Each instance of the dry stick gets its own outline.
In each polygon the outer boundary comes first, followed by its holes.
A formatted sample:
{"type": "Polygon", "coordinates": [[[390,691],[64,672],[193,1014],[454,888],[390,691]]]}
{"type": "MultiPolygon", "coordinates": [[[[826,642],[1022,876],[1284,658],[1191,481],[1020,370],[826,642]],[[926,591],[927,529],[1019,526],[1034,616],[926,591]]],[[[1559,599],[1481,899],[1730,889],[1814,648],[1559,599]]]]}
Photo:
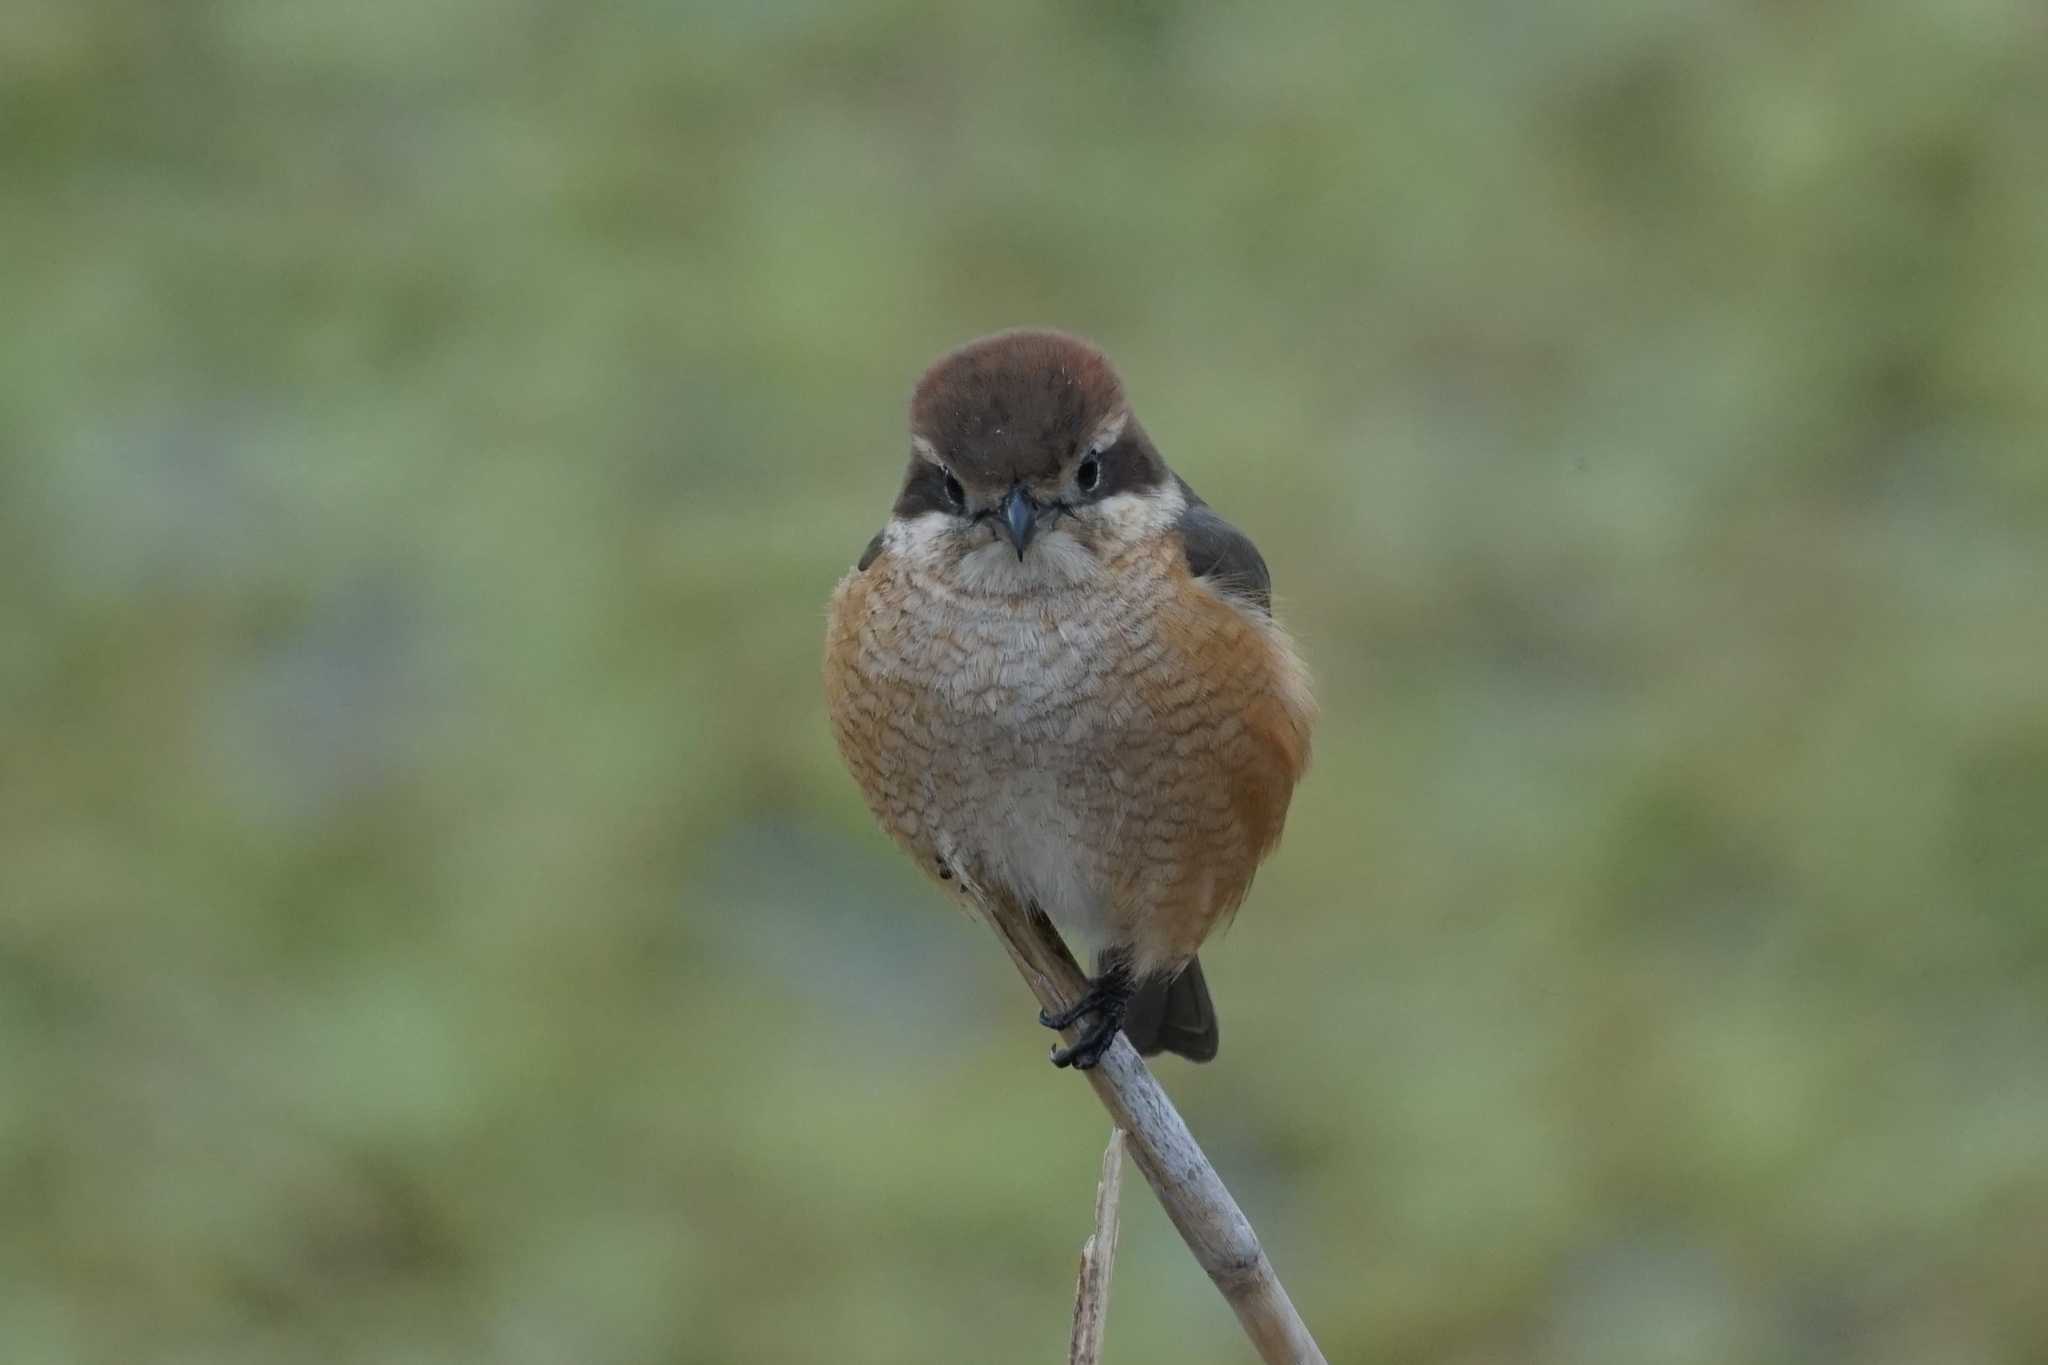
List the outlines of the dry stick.
{"type": "MultiPolygon", "coordinates": [[[[1096,1067],[1084,1073],[1116,1126],[1128,1135],[1134,1159],[1192,1253],[1229,1303],[1266,1365],[1328,1365],[1276,1276],[1249,1223],[1152,1074],[1125,1037],[1119,1034],[1096,1067]]],[[[991,898],[986,917],[1037,998],[1050,1012],[1064,1010],[1086,990],[1086,979],[1051,922],[991,898]]]]}
{"type": "Polygon", "coordinates": [[[1119,1229],[1119,1205],[1123,1165],[1124,1133],[1113,1127],[1104,1153],[1094,1208],[1094,1229],[1082,1248],[1077,1278],[1073,1329],[1070,1341],[1069,1365],[1099,1365],[1119,1229]]]}

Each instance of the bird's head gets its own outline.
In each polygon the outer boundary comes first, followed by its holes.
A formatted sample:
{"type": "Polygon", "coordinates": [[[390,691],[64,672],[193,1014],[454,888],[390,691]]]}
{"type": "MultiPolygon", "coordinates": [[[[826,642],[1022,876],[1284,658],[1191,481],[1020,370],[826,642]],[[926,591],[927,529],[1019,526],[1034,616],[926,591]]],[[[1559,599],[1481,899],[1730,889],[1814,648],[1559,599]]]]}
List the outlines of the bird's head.
{"type": "Polygon", "coordinates": [[[1009,592],[1078,585],[1107,557],[1141,537],[1164,529],[1182,504],[1173,476],[1131,412],[1118,375],[1100,350],[1078,338],[1050,330],[1016,330],[977,340],[939,357],[920,378],[910,403],[910,464],[893,513],[904,545],[937,567],[953,571],[962,586],[1009,592]]]}

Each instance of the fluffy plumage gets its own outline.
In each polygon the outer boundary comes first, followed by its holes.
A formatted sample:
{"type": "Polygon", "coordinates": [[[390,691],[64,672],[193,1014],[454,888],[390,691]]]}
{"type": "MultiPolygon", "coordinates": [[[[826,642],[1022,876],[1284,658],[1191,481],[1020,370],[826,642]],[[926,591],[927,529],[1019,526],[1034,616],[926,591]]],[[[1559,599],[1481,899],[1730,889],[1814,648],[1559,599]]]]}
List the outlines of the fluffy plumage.
{"type": "Polygon", "coordinates": [[[1307,763],[1314,710],[1305,670],[1271,612],[1265,564],[1254,547],[1173,475],[1130,410],[1115,371],[1093,346],[1056,332],[1011,332],[945,355],[920,380],[911,404],[912,460],[889,523],[833,595],[824,664],[828,706],[841,751],[882,827],[931,874],[968,895],[1041,908],[1065,928],[1093,940],[1136,981],[1155,983],[1130,1023],[1190,1056],[1214,1054],[1214,1015],[1198,976],[1168,992],[1210,931],[1242,902],[1257,867],[1279,839],[1293,788],[1307,763]],[[1021,500],[1036,532],[1022,538],[1004,525],[1021,500]]]}

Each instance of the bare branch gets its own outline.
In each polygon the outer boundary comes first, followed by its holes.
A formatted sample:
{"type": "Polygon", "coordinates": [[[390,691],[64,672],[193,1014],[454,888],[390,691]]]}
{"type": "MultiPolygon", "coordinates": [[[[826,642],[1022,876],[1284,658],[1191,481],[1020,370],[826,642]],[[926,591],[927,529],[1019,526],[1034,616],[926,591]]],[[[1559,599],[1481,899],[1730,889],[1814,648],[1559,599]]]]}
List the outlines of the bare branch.
{"type": "MultiPolygon", "coordinates": [[[[1117,1127],[1127,1135],[1133,1158],[1192,1253],[1226,1299],[1266,1365],[1328,1365],[1288,1297],[1247,1220],[1149,1069],[1121,1034],[1096,1067],[1084,1073],[1117,1127]]],[[[1026,914],[993,897],[985,903],[987,919],[1040,1003],[1050,1011],[1063,1010],[1085,991],[1085,977],[1055,929],[1044,917],[1026,914]]]]}
{"type": "Polygon", "coordinates": [[[1119,1206],[1123,1167],[1124,1135],[1120,1129],[1113,1128],[1104,1153],[1094,1208],[1094,1229],[1082,1248],[1077,1279],[1073,1329],[1070,1341],[1069,1365],[1099,1365],[1119,1229],[1119,1206]]]}

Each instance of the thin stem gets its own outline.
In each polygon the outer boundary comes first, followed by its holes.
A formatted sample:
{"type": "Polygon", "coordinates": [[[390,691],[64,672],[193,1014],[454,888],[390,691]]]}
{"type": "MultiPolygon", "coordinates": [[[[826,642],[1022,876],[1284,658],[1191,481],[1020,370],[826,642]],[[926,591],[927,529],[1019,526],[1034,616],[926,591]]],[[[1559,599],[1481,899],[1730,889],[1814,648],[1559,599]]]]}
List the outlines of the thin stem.
{"type": "MultiPolygon", "coordinates": [[[[1084,1073],[1118,1129],[1127,1134],[1132,1157],[1192,1253],[1226,1299],[1266,1365],[1328,1365],[1278,1279],[1251,1226],[1147,1066],[1121,1034],[1096,1066],[1084,1073]]],[[[1057,1014],[1082,995],[1086,979],[1051,922],[992,897],[985,903],[986,918],[1044,1009],[1057,1014]]]]}
{"type": "Polygon", "coordinates": [[[1120,1129],[1112,1128],[1102,1161],[1094,1208],[1094,1227],[1082,1250],[1077,1277],[1073,1330],[1070,1340],[1069,1365],[1099,1365],[1119,1230],[1119,1206],[1123,1167],[1124,1135],[1120,1129]]]}

